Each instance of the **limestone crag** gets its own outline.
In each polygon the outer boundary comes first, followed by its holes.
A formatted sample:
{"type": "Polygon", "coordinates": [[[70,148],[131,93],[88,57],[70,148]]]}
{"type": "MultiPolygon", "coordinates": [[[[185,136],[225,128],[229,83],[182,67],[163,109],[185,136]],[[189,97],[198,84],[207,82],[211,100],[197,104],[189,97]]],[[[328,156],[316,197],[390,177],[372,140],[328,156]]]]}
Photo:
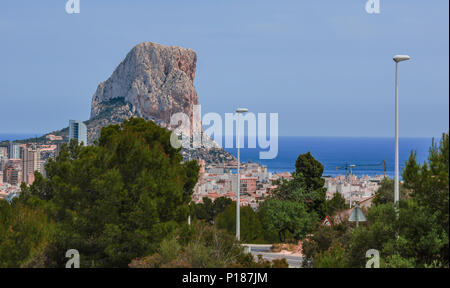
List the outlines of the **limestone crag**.
{"type": "Polygon", "coordinates": [[[196,53],[192,50],[179,47],[169,47],[149,42],[145,42],[134,47],[115,70],[109,79],[104,82],[100,83],[92,99],[91,110],[91,119],[95,118],[101,114],[104,109],[104,104],[113,99],[122,98],[132,106],[133,114],[148,119],[158,119],[169,125],[171,115],[180,112],[184,112],[192,119],[194,105],[198,104],[198,97],[193,83],[196,69],[196,53]]]}
{"type": "MultiPolygon", "coordinates": [[[[170,117],[176,113],[183,112],[190,118],[191,124],[189,134],[193,134],[194,120],[201,128],[201,120],[198,115],[194,115],[194,105],[198,104],[198,96],[194,86],[197,56],[193,50],[177,47],[171,47],[149,42],[145,42],[134,47],[106,81],[99,84],[95,93],[92,98],[90,119],[86,123],[88,130],[88,142],[91,143],[100,136],[101,128],[113,124],[117,124],[132,117],[141,117],[153,121],[161,127],[172,129],[170,125],[170,117]]],[[[182,154],[185,159],[203,159],[207,163],[228,163],[236,160],[233,156],[221,148],[209,136],[203,135],[202,148],[190,149],[183,149],[182,154]]]]}
{"type": "MultiPolygon", "coordinates": [[[[140,117],[153,121],[161,127],[169,129],[175,128],[170,125],[170,119],[173,114],[183,112],[190,118],[191,124],[189,135],[193,135],[193,126],[201,127],[201,121],[199,113],[194,116],[194,105],[198,104],[198,97],[193,83],[196,69],[196,54],[193,50],[176,47],[168,47],[158,44],[147,42],[135,46],[107,80],[99,84],[95,93],[92,98],[90,119],[84,122],[87,126],[88,144],[93,144],[95,140],[99,138],[102,127],[114,124],[118,124],[132,117],[140,117]]],[[[191,139],[182,136],[183,147],[192,147],[190,148],[183,148],[181,152],[184,159],[201,159],[208,163],[221,163],[225,165],[235,165],[236,159],[206,135],[204,135],[202,127],[198,133],[202,136],[191,139]],[[193,143],[197,139],[202,139],[201,143],[193,143]]],[[[46,135],[52,134],[63,138],[62,142],[68,142],[68,127],[58,131],[54,131],[39,138],[32,140],[36,142],[50,144],[46,135]]]]}

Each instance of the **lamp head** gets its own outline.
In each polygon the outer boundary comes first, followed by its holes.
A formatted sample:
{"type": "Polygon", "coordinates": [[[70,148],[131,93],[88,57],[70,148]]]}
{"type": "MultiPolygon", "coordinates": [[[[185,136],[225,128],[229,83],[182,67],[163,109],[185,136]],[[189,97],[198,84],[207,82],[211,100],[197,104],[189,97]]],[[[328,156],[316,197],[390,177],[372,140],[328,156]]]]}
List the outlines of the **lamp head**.
{"type": "Polygon", "coordinates": [[[243,113],[248,112],[248,109],[246,108],[239,108],[235,111],[238,113],[243,113]]]}
{"type": "Polygon", "coordinates": [[[398,63],[398,62],[407,61],[405,60],[410,60],[410,56],[406,55],[395,55],[393,59],[394,61],[398,63]]]}

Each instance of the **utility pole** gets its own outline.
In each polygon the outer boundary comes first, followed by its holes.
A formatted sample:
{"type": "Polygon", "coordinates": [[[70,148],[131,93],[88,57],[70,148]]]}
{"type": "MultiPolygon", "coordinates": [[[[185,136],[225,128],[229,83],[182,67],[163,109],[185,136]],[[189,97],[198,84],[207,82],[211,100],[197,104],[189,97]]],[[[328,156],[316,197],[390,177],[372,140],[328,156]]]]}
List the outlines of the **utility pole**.
{"type": "Polygon", "coordinates": [[[239,144],[240,140],[240,134],[239,130],[240,122],[240,114],[243,113],[248,112],[248,109],[244,108],[239,108],[235,111],[238,113],[237,118],[237,124],[236,128],[237,136],[236,140],[237,144],[237,193],[236,214],[236,238],[239,242],[240,240],[240,148],[239,144]]]}
{"type": "Polygon", "coordinates": [[[352,194],[353,196],[352,189],[352,168],[353,168],[357,165],[351,164],[350,167],[350,182],[349,180],[350,186],[350,199],[349,204],[350,202],[350,209],[352,206],[352,194]]]}
{"type": "Polygon", "coordinates": [[[407,55],[397,55],[392,59],[394,60],[396,64],[395,75],[395,181],[394,198],[394,202],[397,208],[398,208],[399,196],[399,145],[398,141],[399,141],[398,137],[399,131],[398,122],[398,64],[399,62],[408,60],[411,58],[407,55]]]}

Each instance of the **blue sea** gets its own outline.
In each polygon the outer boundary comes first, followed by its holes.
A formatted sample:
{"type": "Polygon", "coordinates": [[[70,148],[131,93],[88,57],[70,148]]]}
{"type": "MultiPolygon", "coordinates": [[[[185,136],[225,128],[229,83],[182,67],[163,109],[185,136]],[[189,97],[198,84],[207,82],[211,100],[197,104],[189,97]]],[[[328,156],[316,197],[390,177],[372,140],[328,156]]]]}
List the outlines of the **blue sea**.
{"type": "MultiPolygon", "coordinates": [[[[241,148],[240,152],[241,162],[257,162],[268,167],[269,172],[291,172],[295,170],[295,162],[299,154],[310,152],[319,161],[324,165],[324,176],[333,176],[345,174],[345,169],[336,167],[345,167],[346,164],[353,164],[357,165],[353,170],[353,174],[360,176],[365,175],[373,176],[384,174],[383,160],[386,160],[386,174],[393,179],[394,175],[394,163],[395,143],[394,138],[364,138],[342,137],[279,137],[278,142],[278,154],[275,159],[265,160],[259,160],[259,148],[252,149],[248,148],[241,148]]],[[[432,143],[432,138],[399,138],[399,150],[400,170],[404,167],[405,162],[409,158],[411,151],[417,151],[417,160],[421,163],[427,160],[429,148],[432,143]]],[[[225,149],[236,157],[237,155],[237,149],[225,149]]]]}
{"type": "Polygon", "coordinates": [[[43,135],[43,133],[36,134],[26,133],[21,133],[13,134],[15,133],[4,134],[0,133],[0,142],[5,141],[9,141],[22,140],[37,137],[39,137],[43,135]]]}
{"type": "MultiPolygon", "coordinates": [[[[353,174],[360,176],[363,175],[370,175],[370,176],[383,174],[383,169],[382,161],[386,159],[386,174],[390,177],[394,178],[394,138],[370,138],[336,137],[279,137],[278,142],[278,154],[275,159],[265,160],[259,160],[260,148],[241,148],[240,155],[242,162],[257,162],[268,167],[269,172],[291,172],[295,170],[295,162],[299,154],[310,152],[319,161],[324,165],[324,171],[323,175],[330,176],[342,175],[345,174],[345,169],[336,167],[345,167],[346,164],[353,164],[357,165],[353,170],[353,174]]],[[[399,149],[400,169],[403,169],[405,163],[408,159],[411,151],[417,151],[417,160],[421,163],[427,160],[429,148],[432,142],[432,138],[399,138],[399,149]]],[[[0,134],[0,141],[25,139],[40,136],[35,134],[0,134]]],[[[226,150],[237,157],[237,148],[226,148],[226,150]]]]}

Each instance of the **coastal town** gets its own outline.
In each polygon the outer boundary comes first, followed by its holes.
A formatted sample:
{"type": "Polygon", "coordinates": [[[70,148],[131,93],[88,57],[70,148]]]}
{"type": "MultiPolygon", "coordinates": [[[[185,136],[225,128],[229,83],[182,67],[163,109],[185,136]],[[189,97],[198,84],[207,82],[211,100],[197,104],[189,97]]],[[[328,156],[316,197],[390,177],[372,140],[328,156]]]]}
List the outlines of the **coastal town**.
{"type": "MultiPolygon", "coordinates": [[[[277,188],[277,184],[281,181],[288,181],[293,178],[291,173],[287,172],[273,173],[268,171],[268,167],[255,163],[250,162],[248,163],[241,163],[240,176],[240,206],[249,206],[256,210],[261,202],[265,199],[277,188]]],[[[237,174],[234,173],[235,167],[224,166],[220,165],[205,165],[204,161],[200,161],[200,176],[193,195],[193,201],[197,203],[202,203],[204,197],[214,200],[220,197],[226,197],[236,201],[237,185],[237,174]]],[[[325,176],[326,199],[331,200],[337,192],[345,199],[346,203],[355,202],[360,202],[373,197],[379,188],[382,180],[385,176],[381,175],[370,176],[366,175],[359,177],[355,175],[340,175],[335,177],[325,176]]]]}
{"type": "MultiPolygon", "coordinates": [[[[65,140],[63,137],[50,134],[45,136],[44,144],[32,142],[28,143],[4,142],[0,144],[0,197],[10,201],[20,193],[21,184],[29,185],[33,184],[35,170],[46,177],[45,165],[49,159],[55,159],[59,153],[61,147],[65,140]]],[[[208,163],[203,159],[198,160],[200,168],[198,182],[195,186],[192,201],[196,203],[202,203],[205,197],[214,200],[221,197],[226,197],[236,201],[238,184],[236,170],[237,160],[216,164],[208,163]]],[[[292,179],[291,172],[270,172],[266,166],[253,162],[241,163],[240,172],[240,206],[249,206],[255,210],[274,190],[281,181],[288,181],[292,179]]],[[[340,175],[335,177],[325,176],[326,198],[331,200],[337,192],[348,202],[361,202],[374,196],[380,186],[381,180],[386,176],[380,175],[372,176],[340,175]]],[[[70,127],[71,138],[86,140],[85,130],[81,121],[74,121],[69,123],[70,127]]]]}
{"type": "Polygon", "coordinates": [[[22,183],[29,185],[33,184],[35,177],[34,173],[37,171],[45,177],[45,165],[50,158],[55,159],[61,148],[63,138],[59,136],[55,136],[50,134],[46,138],[48,144],[26,143],[4,142],[0,144],[0,199],[3,198],[10,201],[20,193],[20,187],[22,183]]]}
{"type": "MultiPolygon", "coordinates": [[[[394,278],[406,286],[426,271],[449,271],[449,171],[449,1],[398,1],[376,0],[346,1],[102,1],[96,0],[4,1],[0,14],[1,41],[0,100],[0,272],[11,267],[17,271],[52,269],[111,269],[113,276],[97,277],[102,282],[120,277],[120,271],[136,270],[144,281],[173,287],[282,287],[311,280],[320,285],[335,285],[339,277],[320,277],[333,269],[386,272],[412,270],[412,276],[394,278]]],[[[362,277],[366,280],[385,282],[386,277],[362,277]]],[[[89,282],[81,277],[73,277],[82,284],[89,282]]],[[[45,277],[46,285],[54,277],[45,277]]]]}

